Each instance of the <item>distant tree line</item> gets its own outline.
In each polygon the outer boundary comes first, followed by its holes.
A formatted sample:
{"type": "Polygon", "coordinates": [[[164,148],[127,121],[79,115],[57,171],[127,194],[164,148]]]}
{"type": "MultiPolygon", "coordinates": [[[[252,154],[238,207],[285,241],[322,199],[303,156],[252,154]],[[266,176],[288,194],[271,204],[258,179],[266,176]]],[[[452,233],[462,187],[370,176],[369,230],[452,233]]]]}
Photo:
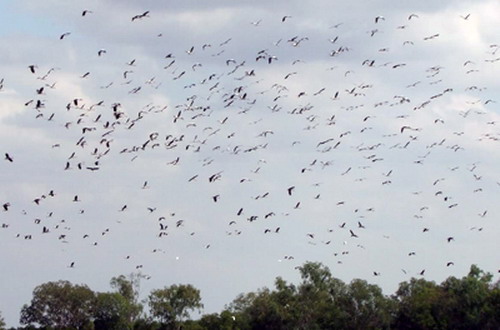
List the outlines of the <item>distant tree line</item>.
{"type": "MultiPolygon", "coordinates": [[[[492,275],[472,265],[468,274],[462,278],[449,277],[439,285],[432,281],[413,278],[408,282],[401,282],[398,289],[393,295],[385,296],[379,286],[356,279],[347,284],[332,276],[328,268],[319,263],[308,262],[299,268],[302,281],[297,285],[289,283],[279,277],[275,280],[275,289],[264,288],[257,291],[238,295],[222,312],[205,315],[196,320],[189,320],[190,312],[203,309],[200,291],[191,285],[174,285],[151,291],[146,299],[139,301],[140,274],[122,275],[111,279],[112,292],[94,292],[85,285],[75,285],[67,281],[48,282],[35,287],[31,302],[22,307],[20,318],[22,329],[114,329],[118,330],[135,329],[184,329],[188,330],[273,329],[468,329],[500,329],[500,282],[492,283],[492,275]]],[[[5,324],[0,314],[0,329],[5,329],[5,324]]]]}

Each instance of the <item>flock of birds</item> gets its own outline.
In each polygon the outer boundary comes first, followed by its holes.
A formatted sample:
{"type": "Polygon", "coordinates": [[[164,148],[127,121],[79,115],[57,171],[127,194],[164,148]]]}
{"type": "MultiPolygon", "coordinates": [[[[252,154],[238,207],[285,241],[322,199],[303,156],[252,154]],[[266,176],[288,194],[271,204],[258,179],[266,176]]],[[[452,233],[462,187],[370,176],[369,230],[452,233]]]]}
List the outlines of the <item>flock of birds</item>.
{"type": "MultiPolygon", "coordinates": [[[[85,70],[77,73],[56,63],[27,63],[20,74],[34,87],[23,101],[23,116],[50,135],[63,136],[62,140],[45,147],[57,169],[44,167],[47,189],[23,200],[11,199],[9,190],[2,193],[1,240],[16,238],[21,244],[51,236],[56,243],[88,242],[89,249],[96,249],[119,227],[133,226],[125,219],[146,218],[140,225],[153,228],[146,240],[157,246],[151,251],[167,253],[166,242],[177,234],[200,245],[201,251],[226,244],[223,238],[207,232],[220,230],[224,236],[235,238],[250,236],[248,250],[265,237],[281,237],[280,249],[291,248],[285,256],[269,250],[268,257],[285,262],[297,259],[293,239],[327,251],[337,265],[347,261],[354,250],[368,250],[379,241],[391,241],[398,232],[412,233],[405,245],[398,238],[392,248],[411,259],[420,253],[422,242],[450,245],[469,240],[463,233],[480,234],[491,226],[485,219],[498,210],[493,203],[479,201],[500,191],[500,178],[483,166],[477,153],[467,153],[479,144],[498,149],[497,103],[486,86],[475,85],[483,71],[498,70],[500,45],[492,43],[482,50],[481,58],[462,58],[456,53],[457,68],[440,66],[438,58],[415,59],[414,48],[425,53],[438,46],[443,33],[404,33],[426,17],[423,13],[409,13],[394,27],[394,19],[375,15],[365,31],[356,31],[350,22],[331,24],[321,37],[297,33],[299,17],[290,14],[274,18],[282,36],[273,40],[259,30],[270,21],[263,19],[238,23],[251,40],[242,46],[237,31],[223,40],[192,44],[181,51],[150,55],[116,54],[112,47],[96,49],[85,70]],[[135,182],[125,197],[117,191],[114,204],[85,190],[100,185],[106,176],[117,177],[117,182],[135,182]],[[67,78],[82,86],[80,94],[69,97],[58,90],[67,78]],[[79,225],[96,202],[95,214],[107,214],[88,229],[79,225]],[[158,202],[170,181],[176,185],[167,192],[180,196],[178,202],[158,202]],[[58,188],[57,179],[67,176],[82,183],[58,188]],[[473,210],[475,217],[454,222],[463,208],[473,210]],[[398,30],[397,38],[387,40],[384,36],[391,29],[398,30]],[[197,242],[198,230],[206,232],[202,243],[197,242]],[[354,33],[360,42],[350,45],[354,33]],[[449,81],[452,71],[460,80],[449,81]],[[129,56],[125,62],[112,58],[129,56]],[[479,129],[469,129],[468,122],[479,129]]],[[[3,176],[9,176],[26,158],[4,144],[3,176]]],[[[156,12],[145,11],[122,20],[129,29],[148,24],[156,12]]],[[[153,265],[138,260],[132,248],[123,254],[124,263],[133,260],[130,268],[150,272],[153,265]]],[[[53,37],[64,47],[79,35],[69,30],[53,37]]],[[[161,44],[167,33],[160,32],[143,37],[161,44]]],[[[84,20],[93,19],[96,9],[74,13],[84,20]]],[[[450,267],[461,261],[450,252],[444,266],[450,267]]],[[[409,275],[425,275],[425,260],[409,275]]],[[[80,261],[68,256],[67,268],[79,268],[80,261]]],[[[0,95],[11,87],[9,79],[1,79],[0,95]]],[[[460,15],[461,24],[470,24],[472,14],[460,15]]],[[[372,276],[384,275],[384,269],[371,269],[372,276]]],[[[116,235],[109,240],[124,240],[116,235]]]]}

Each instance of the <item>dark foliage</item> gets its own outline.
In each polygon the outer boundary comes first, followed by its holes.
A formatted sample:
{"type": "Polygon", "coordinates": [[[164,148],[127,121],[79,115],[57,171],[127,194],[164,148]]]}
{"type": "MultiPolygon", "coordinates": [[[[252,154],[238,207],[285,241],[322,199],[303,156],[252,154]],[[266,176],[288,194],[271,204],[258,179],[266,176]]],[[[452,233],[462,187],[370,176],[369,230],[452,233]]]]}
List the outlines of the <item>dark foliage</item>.
{"type": "MultiPolygon", "coordinates": [[[[384,295],[379,287],[359,279],[346,283],[332,276],[329,269],[321,264],[309,262],[299,268],[302,281],[298,284],[289,283],[278,276],[273,289],[266,288],[239,295],[220,313],[204,315],[199,320],[189,320],[189,311],[199,310],[203,307],[199,290],[190,285],[175,285],[151,291],[146,301],[149,307],[149,313],[143,313],[143,304],[139,302],[138,291],[140,276],[136,275],[115,277],[111,281],[111,286],[116,292],[95,293],[84,285],[74,285],[66,281],[49,282],[34,288],[32,302],[21,309],[21,323],[28,329],[181,329],[189,330],[272,329],[465,329],[500,329],[500,282],[492,283],[492,275],[472,265],[468,274],[461,278],[450,277],[440,284],[422,279],[414,279],[400,284],[398,290],[391,296],[384,295]]],[[[0,319],[0,329],[4,326],[0,319]]]]}

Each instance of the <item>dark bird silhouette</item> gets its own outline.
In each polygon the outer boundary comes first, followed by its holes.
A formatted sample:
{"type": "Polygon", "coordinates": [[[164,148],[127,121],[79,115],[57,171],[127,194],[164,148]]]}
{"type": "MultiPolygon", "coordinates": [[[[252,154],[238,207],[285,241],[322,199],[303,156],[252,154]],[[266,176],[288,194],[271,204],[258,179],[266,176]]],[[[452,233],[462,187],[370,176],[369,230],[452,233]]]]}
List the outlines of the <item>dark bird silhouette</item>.
{"type": "Polygon", "coordinates": [[[10,161],[8,162],[13,162],[13,158],[7,153],[5,153],[5,160],[10,161]]]}
{"type": "Polygon", "coordinates": [[[65,32],[67,33],[62,33],[64,34],[60,35],[59,39],[62,40],[71,34],[71,32],[65,32]]]}
{"type": "Polygon", "coordinates": [[[145,17],[150,17],[148,16],[149,12],[150,11],[145,11],[144,13],[137,15],[133,16],[131,20],[132,22],[136,20],[141,19],[145,17]]]}

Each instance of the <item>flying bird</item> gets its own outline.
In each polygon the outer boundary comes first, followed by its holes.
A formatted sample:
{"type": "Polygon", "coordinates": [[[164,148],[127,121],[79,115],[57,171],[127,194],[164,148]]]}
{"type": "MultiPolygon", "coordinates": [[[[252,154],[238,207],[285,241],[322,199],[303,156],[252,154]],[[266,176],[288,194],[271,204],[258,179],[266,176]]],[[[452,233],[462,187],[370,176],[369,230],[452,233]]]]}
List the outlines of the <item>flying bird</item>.
{"type": "Polygon", "coordinates": [[[67,33],[62,33],[64,34],[60,35],[59,39],[62,40],[71,34],[71,32],[65,32],[67,33]]]}
{"type": "Polygon", "coordinates": [[[150,17],[148,16],[149,12],[150,11],[145,11],[144,13],[133,16],[131,20],[132,22],[136,20],[141,19],[145,17],[150,17]]]}

